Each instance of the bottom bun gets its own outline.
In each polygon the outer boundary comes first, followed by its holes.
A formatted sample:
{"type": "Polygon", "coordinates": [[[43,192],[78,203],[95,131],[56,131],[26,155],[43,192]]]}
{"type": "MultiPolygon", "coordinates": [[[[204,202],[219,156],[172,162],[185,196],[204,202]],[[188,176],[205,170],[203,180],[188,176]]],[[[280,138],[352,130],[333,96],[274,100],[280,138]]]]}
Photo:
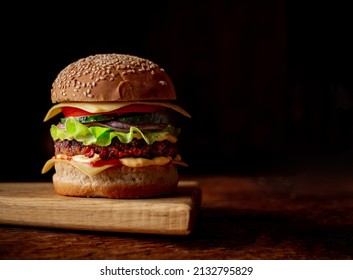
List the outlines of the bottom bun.
{"type": "Polygon", "coordinates": [[[124,166],[118,166],[109,168],[93,176],[89,176],[83,173],[69,163],[65,162],[56,162],[55,167],[56,172],[53,176],[53,183],[55,192],[60,195],[70,196],[89,197],[122,198],[142,198],[162,196],[176,191],[179,178],[176,166],[172,162],[166,165],[156,166],[150,166],[135,168],[124,166]]]}

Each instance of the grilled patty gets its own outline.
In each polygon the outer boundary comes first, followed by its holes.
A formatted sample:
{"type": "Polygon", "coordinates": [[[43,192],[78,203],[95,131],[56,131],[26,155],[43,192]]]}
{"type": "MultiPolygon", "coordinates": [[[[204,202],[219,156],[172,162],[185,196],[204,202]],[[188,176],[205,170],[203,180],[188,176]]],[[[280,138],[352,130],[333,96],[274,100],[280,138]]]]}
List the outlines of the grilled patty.
{"type": "Polygon", "coordinates": [[[74,140],[63,140],[65,141],[58,140],[54,141],[55,155],[64,154],[68,156],[80,155],[84,155],[88,157],[92,157],[96,154],[99,154],[100,158],[104,160],[116,159],[120,158],[129,157],[139,157],[151,159],[152,158],[162,156],[171,156],[173,159],[177,154],[177,150],[175,144],[165,140],[163,141],[155,141],[152,145],[148,145],[143,139],[135,139],[129,143],[125,144],[121,143],[117,139],[113,139],[111,145],[103,147],[102,146],[92,145],[86,146],[81,142],[74,140]]]}

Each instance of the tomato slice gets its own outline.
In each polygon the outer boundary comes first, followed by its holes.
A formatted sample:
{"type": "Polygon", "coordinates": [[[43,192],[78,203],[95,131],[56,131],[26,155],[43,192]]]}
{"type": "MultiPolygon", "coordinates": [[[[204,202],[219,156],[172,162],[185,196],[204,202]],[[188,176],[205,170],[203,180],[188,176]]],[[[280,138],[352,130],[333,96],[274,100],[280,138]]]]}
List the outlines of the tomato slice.
{"type": "Polygon", "coordinates": [[[133,113],[145,113],[156,112],[160,110],[165,107],[155,105],[137,104],[132,104],[134,105],[129,105],[113,111],[113,112],[118,114],[133,113]]]}
{"type": "Polygon", "coordinates": [[[65,117],[71,117],[88,116],[98,114],[120,114],[118,115],[129,113],[143,113],[154,112],[158,111],[163,107],[156,105],[136,104],[132,104],[134,105],[130,105],[108,112],[102,112],[92,113],[85,111],[85,110],[73,107],[62,107],[62,113],[63,113],[65,117]]]}
{"type": "Polygon", "coordinates": [[[100,160],[93,162],[90,163],[91,166],[96,167],[100,167],[106,165],[112,165],[116,166],[118,165],[122,165],[119,159],[112,159],[110,160],[100,160]]]}
{"type": "Polygon", "coordinates": [[[95,113],[91,113],[81,109],[73,107],[62,107],[62,113],[63,113],[65,117],[74,117],[81,116],[92,115],[95,113]]]}

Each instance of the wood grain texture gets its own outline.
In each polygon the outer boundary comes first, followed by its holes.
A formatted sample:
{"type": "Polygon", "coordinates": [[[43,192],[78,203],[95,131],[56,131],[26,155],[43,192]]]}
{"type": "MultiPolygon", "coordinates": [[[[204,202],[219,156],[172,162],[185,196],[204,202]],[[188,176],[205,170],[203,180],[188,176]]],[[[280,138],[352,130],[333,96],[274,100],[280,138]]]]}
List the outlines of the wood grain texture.
{"type": "Polygon", "coordinates": [[[143,234],[137,233],[91,231],[4,225],[0,225],[0,259],[77,259],[81,260],[102,259],[108,260],[180,259],[184,260],[195,259],[262,259],[266,260],[289,259],[353,259],[353,175],[345,176],[332,176],[326,172],[313,176],[305,174],[293,175],[215,176],[193,176],[189,179],[197,181],[202,192],[202,200],[201,207],[192,232],[188,235],[143,234]]]}
{"type": "Polygon", "coordinates": [[[198,188],[185,186],[185,181],[176,193],[165,197],[145,199],[119,199],[85,198],[62,196],[55,194],[52,183],[0,183],[0,223],[27,226],[35,226],[83,230],[144,233],[185,235],[191,233],[200,203],[200,192],[198,188]]]}

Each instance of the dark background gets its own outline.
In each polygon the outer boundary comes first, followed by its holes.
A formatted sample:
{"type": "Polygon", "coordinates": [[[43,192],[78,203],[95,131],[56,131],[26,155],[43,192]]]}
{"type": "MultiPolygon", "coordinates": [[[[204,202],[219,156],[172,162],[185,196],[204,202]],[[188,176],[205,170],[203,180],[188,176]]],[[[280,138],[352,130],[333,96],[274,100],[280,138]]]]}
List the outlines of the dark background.
{"type": "Polygon", "coordinates": [[[192,115],[193,119],[184,121],[178,144],[181,154],[190,167],[179,169],[181,174],[238,174],[286,169],[291,170],[323,167],[352,168],[353,148],[353,99],[352,18],[349,8],[334,1],[316,4],[305,1],[228,1],[222,0],[182,1],[149,1],[118,3],[101,2],[75,6],[64,2],[52,3],[48,6],[16,3],[16,7],[2,8],[7,20],[2,19],[2,92],[1,107],[2,111],[1,148],[2,167],[0,174],[0,181],[35,181],[50,180],[52,173],[42,175],[40,171],[45,161],[52,156],[52,142],[48,132],[51,122],[43,123],[44,116],[52,105],[50,98],[51,85],[59,71],[75,60],[92,54],[112,52],[131,54],[151,59],[166,70],[174,82],[178,97],[178,103],[192,115]]]}

